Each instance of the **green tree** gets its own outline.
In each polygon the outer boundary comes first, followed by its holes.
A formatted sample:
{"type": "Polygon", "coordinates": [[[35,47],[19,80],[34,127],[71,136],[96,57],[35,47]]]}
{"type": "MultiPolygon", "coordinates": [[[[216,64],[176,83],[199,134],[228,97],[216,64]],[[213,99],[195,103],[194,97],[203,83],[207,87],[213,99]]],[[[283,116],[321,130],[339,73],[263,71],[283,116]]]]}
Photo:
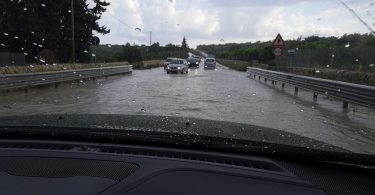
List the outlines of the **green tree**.
{"type": "MultiPolygon", "coordinates": [[[[0,42],[4,44],[5,48],[0,48],[4,51],[25,53],[30,62],[39,60],[41,54],[52,53],[57,62],[69,62],[72,58],[71,52],[72,44],[72,15],[71,0],[45,0],[15,1],[0,1],[0,42]]],[[[94,7],[90,9],[86,0],[74,0],[75,34],[76,61],[85,61],[90,59],[90,54],[84,51],[89,50],[94,31],[103,34],[109,33],[109,30],[104,26],[99,26],[98,21],[109,4],[103,0],[93,0],[94,7]]]]}
{"type": "Polygon", "coordinates": [[[187,51],[189,47],[186,40],[185,36],[184,35],[181,46],[182,50],[187,51]]]}

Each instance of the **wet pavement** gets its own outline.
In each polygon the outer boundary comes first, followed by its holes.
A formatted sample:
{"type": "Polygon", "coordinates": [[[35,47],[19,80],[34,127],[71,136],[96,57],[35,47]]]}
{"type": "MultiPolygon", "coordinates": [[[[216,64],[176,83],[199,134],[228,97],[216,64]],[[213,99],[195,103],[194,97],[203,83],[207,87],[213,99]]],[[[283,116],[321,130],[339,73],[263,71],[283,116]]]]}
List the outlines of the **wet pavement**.
{"type": "Polygon", "coordinates": [[[294,95],[294,89],[291,85],[282,90],[280,86],[275,86],[248,77],[246,73],[231,70],[219,65],[217,70],[191,69],[188,75],[166,74],[162,68],[147,70],[134,70],[131,75],[123,75],[84,81],[59,84],[58,88],[51,86],[30,89],[27,93],[17,91],[0,94],[0,116],[46,114],[126,114],[176,116],[190,117],[244,123],[274,128],[315,139],[356,152],[375,154],[375,110],[351,105],[348,110],[341,109],[342,102],[323,96],[319,96],[317,102],[313,102],[313,93],[301,90],[298,95],[294,95]]]}

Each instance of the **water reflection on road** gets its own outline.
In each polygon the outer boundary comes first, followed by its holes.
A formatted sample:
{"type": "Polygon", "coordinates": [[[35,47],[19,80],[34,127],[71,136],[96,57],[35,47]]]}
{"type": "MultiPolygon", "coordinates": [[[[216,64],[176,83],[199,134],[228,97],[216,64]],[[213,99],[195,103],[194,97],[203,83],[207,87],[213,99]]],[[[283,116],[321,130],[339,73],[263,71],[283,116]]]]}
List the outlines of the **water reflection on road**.
{"type": "Polygon", "coordinates": [[[341,102],[320,96],[317,102],[312,102],[312,92],[301,91],[298,96],[294,96],[292,87],[287,87],[283,89],[247,77],[246,73],[238,72],[219,66],[218,70],[207,70],[199,69],[190,71],[188,75],[167,75],[162,68],[138,71],[134,71],[132,75],[117,76],[88,81],[81,83],[74,82],[62,84],[56,89],[52,86],[29,90],[26,94],[22,91],[1,94],[0,101],[0,116],[16,115],[74,113],[105,114],[136,114],[182,116],[253,124],[287,131],[319,140],[357,152],[375,153],[375,110],[351,106],[350,110],[344,112],[341,108],[341,102]]]}

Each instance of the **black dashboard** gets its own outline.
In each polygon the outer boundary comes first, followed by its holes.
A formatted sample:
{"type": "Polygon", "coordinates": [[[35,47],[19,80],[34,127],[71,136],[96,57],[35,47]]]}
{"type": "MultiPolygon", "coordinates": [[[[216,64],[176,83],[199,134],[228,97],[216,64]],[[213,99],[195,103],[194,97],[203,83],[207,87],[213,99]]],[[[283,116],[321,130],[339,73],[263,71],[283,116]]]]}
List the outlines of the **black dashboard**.
{"type": "Polygon", "coordinates": [[[356,168],[329,163],[317,163],[302,161],[298,159],[279,159],[248,155],[241,155],[163,147],[157,147],[137,145],[95,143],[36,140],[8,140],[0,140],[0,194],[374,194],[375,190],[374,172],[366,169],[356,168]]]}

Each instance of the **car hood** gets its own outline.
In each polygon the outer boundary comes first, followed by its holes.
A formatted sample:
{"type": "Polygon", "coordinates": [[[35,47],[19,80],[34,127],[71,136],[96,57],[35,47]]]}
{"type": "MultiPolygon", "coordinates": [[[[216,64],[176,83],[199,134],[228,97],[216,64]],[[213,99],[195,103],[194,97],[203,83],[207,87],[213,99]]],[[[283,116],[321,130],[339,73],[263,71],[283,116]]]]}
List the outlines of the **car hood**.
{"type": "Polygon", "coordinates": [[[167,66],[172,67],[183,67],[185,65],[181,64],[170,64],[167,66]]]}
{"type": "Polygon", "coordinates": [[[31,116],[18,116],[0,117],[0,137],[3,139],[53,139],[69,141],[76,140],[94,142],[101,142],[135,144],[146,144],[166,147],[182,147],[190,149],[218,151],[234,153],[257,154],[266,156],[294,158],[314,161],[340,163],[356,166],[374,166],[375,157],[371,155],[359,154],[352,153],[341,148],[324,143],[319,141],[283,131],[252,125],[192,118],[165,116],[133,115],[35,115],[31,116]]]}

